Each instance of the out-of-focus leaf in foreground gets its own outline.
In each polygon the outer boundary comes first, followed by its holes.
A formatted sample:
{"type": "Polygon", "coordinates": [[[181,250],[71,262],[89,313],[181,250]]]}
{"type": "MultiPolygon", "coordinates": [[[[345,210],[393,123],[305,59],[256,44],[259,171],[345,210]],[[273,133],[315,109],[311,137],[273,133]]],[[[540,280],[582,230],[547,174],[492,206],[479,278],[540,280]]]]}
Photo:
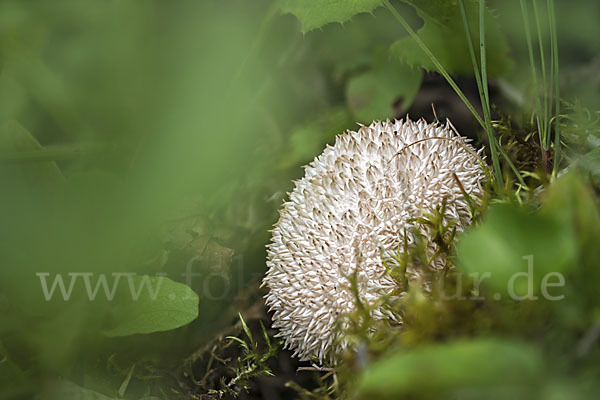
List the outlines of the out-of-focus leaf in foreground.
{"type": "MultiPolygon", "coordinates": [[[[0,127],[0,168],[10,168],[10,172],[19,176],[28,184],[38,185],[44,187],[52,186],[63,180],[64,178],[56,163],[52,161],[41,161],[35,160],[35,156],[43,153],[44,149],[31,133],[15,120],[9,120],[0,127]],[[15,156],[27,155],[34,161],[27,163],[19,163],[15,156]]],[[[9,172],[4,169],[4,173],[9,172]]]]}
{"type": "MultiPolygon", "coordinates": [[[[600,210],[597,198],[586,183],[574,170],[560,178],[544,193],[542,213],[552,216],[557,219],[564,231],[571,231],[575,235],[577,250],[577,255],[565,279],[568,292],[565,296],[566,302],[559,302],[573,305],[579,303],[576,307],[564,308],[563,317],[573,320],[582,325],[597,323],[597,316],[600,309],[600,300],[597,289],[597,282],[600,282],[600,269],[597,264],[600,259],[600,247],[597,242],[600,237],[600,210]]],[[[553,252],[549,246],[548,252],[553,252]]]]}
{"type": "Polygon", "coordinates": [[[507,204],[498,204],[491,207],[484,222],[465,234],[459,241],[457,251],[462,268],[471,274],[476,274],[480,277],[486,277],[483,283],[494,290],[503,297],[507,295],[522,298],[535,296],[547,274],[564,272],[566,268],[572,264],[575,254],[575,240],[572,229],[564,225],[553,215],[532,212],[525,208],[507,204]]]}
{"type": "MultiPolygon", "coordinates": [[[[91,277],[92,289],[102,276],[112,289],[116,274],[154,275],[161,272],[180,282],[190,260],[201,253],[200,245],[187,253],[172,251],[168,266],[162,259],[167,250],[161,234],[166,222],[189,196],[226,208],[229,199],[218,191],[226,186],[235,187],[256,162],[256,144],[265,142],[264,116],[256,108],[267,106],[275,89],[258,94],[267,81],[262,62],[273,64],[270,49],[248,64],[236,80],[232,79],[246,58],[267,2],[238,7],[220,2],[100,2],[85,0],[29,3],[9,0],[0,2],[0,56],[2,63],[0,74],[0,222],[0,339],[10,361],[39,380],[59,373],[80,385],[79,377],[68,376],[99,353],[106,357],[128,351],[132,362],[138,360],[126,338],[103,338],[101,334],[124,335],[162,331],[185,325],[198,315],[198,298],[187,286],[165,279],[155,301],[144,287],[137,301],[111,302],[100,287],[95,298],[89,298],[82,276],[91,277]],[[71,296],[62,296],[58,289],[46,297],[44,282],[50,287],[61,278],[68,289],[73,281],[71,296]],[[71,152],[69,158],[55,158],[58,149],[80,149],[88,146],[95,152],[71,152]]],[[[196,346],[183,340],[163,340],[149,351],[156,360],[173,355],[176,345],[196,346]]],[[[193,264],[195,274],[205,273],[212,263],[226,264],[230,251],[214,262],[215,249],[212,243],[205,252],[206,261],[193,264]]],[[[221,312],[221,304],[204,302],[203,311],[213,315],[221,312]]],[[[146,335],[136,342],[151,341],[155,335],[184,335],[185,330],[146,335]]],[[[218,211],[196,207],[188,213],[218,215],[218,211]]],[[[13,388],[0,385],[0,398],[13,388]]],[[[13,386],[36,387],[37,383],[19,384],[15,378],[13,386]]],[[[196,287],[204,288],[204,281],[196,277],[196,287]]],[[[218,328],[216,324],[205,324],[207,330],[218,328]]]]}
{"type": "Polygon", "coordinates": [[[495,393],[505,395],[509,398],[525,398],[540,376],[542,363],[541,356],[536,349],[523,343],[493,339],[476,339],[468,341],[459,341],[443,344],[435,344],[409,350],[403,350],[369,367],[363,375],[358,386],[361,398],[399,398],[405,396],[412,398],[462,398],[467,394],[474,399],[478,395],[488,398],[495,393]]]}

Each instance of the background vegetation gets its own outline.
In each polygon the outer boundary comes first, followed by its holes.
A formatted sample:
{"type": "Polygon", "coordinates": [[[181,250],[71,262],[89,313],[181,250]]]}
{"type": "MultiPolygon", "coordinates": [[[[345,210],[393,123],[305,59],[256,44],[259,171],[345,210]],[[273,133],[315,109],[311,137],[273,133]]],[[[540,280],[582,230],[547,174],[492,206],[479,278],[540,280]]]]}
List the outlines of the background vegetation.
{"type": "Polygon", "coordinates": [[[481,15],[478,1],[406,1],[352,0],[340,5],[334,0],[121,1],[73,0],[39,1],[3,0],[0,5],[0,399],[176,399],[233,397],[278,398],[378,397],[441,398],[593,398],[598,396],[600,316],[597,289],[600,279],[598,191],[600,183],[600,40],[600,4],[596,1],[489,1],[481,15]],[[357,314],[353,335],[360,351],[346,355],[342,367],[311,372],[277,348],[258,286],[265,269],[265,244],[281,203],[306,164],[342,131],[376,119],[406,116],[431,120],[450,118],[459,131],[485,146],[494,176],[477,226],[458,241],[458,272],[493,272],[495,278],[481,290],[490,295],[505,287],[508,274],[527,270],[521,256],[532,253],[543,271],[565,274],[564,301],[448,301],[413,289],[399,308],[407,323],[402,331],[380,326],[375,336],[367,335],[371,322],[357,314]],[[145,291],[133,302],[124,279],[111,302],[100,292],[90,301],[84,285],[75,285],[69,301],[57,295],[47,302],[41,286],[40,272],[51,282],[57,274],[92,273],[93,286],[101,274],[136,273],[135,285],[157,282],[157,273],[166,274],[162,295],[153,301],[145,291]],[[479,55],[481,31],[485,32],[486,62],[479,55]],[[449,78],[462,90],[462,100],[445,80],[449,78]],[[424,51],[419,41],[436,57],[437,65],[424,51]],[[188,282],[184,273],[198,273],[188,282]]]}

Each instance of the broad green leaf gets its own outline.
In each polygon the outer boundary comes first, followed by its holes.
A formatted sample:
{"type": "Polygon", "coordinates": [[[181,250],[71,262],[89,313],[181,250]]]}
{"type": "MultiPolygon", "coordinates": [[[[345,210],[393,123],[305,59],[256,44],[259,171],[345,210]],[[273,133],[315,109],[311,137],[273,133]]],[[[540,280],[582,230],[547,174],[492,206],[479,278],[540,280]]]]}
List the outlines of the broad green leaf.
{"type": "MultiPolygon", "coordinates": [[[[600,258],[600,246],[598,246],[598,238],[600,238],[600,212],[597,198],[589,186],[573,171],[555,181],[544,194],[542,212],[558,219],[565,230],[571,230],[576,233],[576,241],[578,252],[578,257],[570,276],[566,278],[574,298],[586,298],[585,302],[589,304],[600,305],[600,299],[597,294],[597,286],[600,281],[600,270],[597,265],[600,258]]],[[[591,318],[593,315],[586,315],[585,318],[591,318]]]]}
{"type": "Polygon", "coordinates": [[[598,203],[589,185],[586,185],[577,172],[573,171],[566,174],[557,180],[544,192],[542,212],[560,220],[563,226],[567,229],[573,224],[580,240],[577,244],[582,244],[581,241],[590,243],[600,235],[600,214],[598,208],[598,203]]]}
{"type": "MultiPolygon", "coordinates": [[[[408,0],[402,1],[413,6],[424,22],[423,26],[416,32],[419,36],[450,74],[473,74],[473,69],[459,7],[457,1],[439,0],[423,0],[416,2],[408,0]]],[[[505,72],[513,65],[508,56],[508,45],[492,14],[488,11],[486,17],[486,50],[488,71],[488,75],[499,75],[505,72]]],[[[431,61],[423,51],[411,37],[405,37],[394,43],[391,47],[391,53],[412,66],[418,66],[430,71],[437,71],[431,61]]],[[[475,49],[479,49],[479,31],[478,0],[464,0],[465,6],[475,49]]]]}
{"type": "Polygon", "coordinates": [[[474,339],[470,341],[460,341],[444,344],[436,344],[410,350],[403,350],[369,367],[360,380],[358,388],[361,398],[400,398],[405,395],[409,398],[430,398],[428,395],[435,396],[431,398],[464,398],[457,395],[465,390],[478,391],[481,395],[493,393],[494,389],[502,387],[506,394],[523,396],[527,391],[526,385],[533,385],[540,374],[542,364],[539,352],[526,344],[496,339],[474,339]]]}
{"type": "MultiPolygon", "coordinates": [[[[539,293],[542,282],[548,274],[563,273],[573,264],[575,256],[575,238],[572,230],[552,215],[531,212],[525,208],[506,204],[498,204],[491,207],[483,223],[465,234],[459,240],[457,250],[460,265],[468,274],[476,274],[477,279],[482,279],[482,285],[495,290],[494,296],[505,298],[507,293],[512,298],[532,297],[539,293]]],[[[553,288],[557,293],[551,296],[559,296],[560,288],[553,288]]],[[[554,278],[546,278],[554,282],[554,278]]]]}
{"type": "Polygon", "coordinates": [[[346,88],[346,96],[349,107],[358,121],[367,124],[374,120],[391,118],[395,115],[394,104],[396,100],[401,99],[401,107],[404,111],[409,107],[418,91],[422,78],[422,71],[395,60],[390,60],[386,54],[375,56],[371,69],[361,74],[351,78],[346,88]]]}
{"type": "Polygon", "coordinates": [[[296,16],[302,22],[302,31],[307,32],[320,27],[326,24],[334,22],[342,23],[347,21],[355,15],[361,13],[367,13],[371,12],[376,8],[382,5],[382,0],[279,0],[282,13],[290,13],[296,16]]]}
{"type": "Polygon", "coordinates": [[[129,280],[119,288],[119,299],[124,300],[116,309],[111,327],[103,332],[106,336],[124,336],[136,334],[143,334],[174,329],[187,324],[197,317],[199,299],[196,293],[184,284],[176,282],[164,277],[138,276],[129,280]]]}

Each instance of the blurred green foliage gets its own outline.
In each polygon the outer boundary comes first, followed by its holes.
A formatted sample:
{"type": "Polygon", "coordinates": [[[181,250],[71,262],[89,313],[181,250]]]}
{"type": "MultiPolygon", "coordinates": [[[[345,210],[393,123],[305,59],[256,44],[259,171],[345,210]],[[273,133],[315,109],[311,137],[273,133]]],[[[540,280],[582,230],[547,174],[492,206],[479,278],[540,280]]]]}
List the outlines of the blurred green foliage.
{"type": "Polygon", "coordinates": [[[492,206],[487,215],[485,224],[473,230],[461,238],[457,251],[465,271],[482,277],[486,272],[495,278],[488,283],[504,298],[508,295],[507,288],[511,288],[513,295],[520,298],[537,297],[542,283],[547,274],[564,272],[565,268],[574,261],[575,249],[575,238],[568,225],[564,225],[555,214],[532,213],[526,209],[518,206],[501,204],[492,206]],[[529,279],[514,279],[509,286],[514,275],[529,279]]]}
{"type": "Polygon", "coordinates": [[[421,84],[422,72],[419,68],[413,68],[397,60],[388,58],[387,49],[381,49],[380,55],[375,53],[368,70],[351,78],[346,86],[346,94],[348,106],[358,121],[367,124],[374,120],[386,119],[395,114],[394,104],[398,101],[402,101],[398,106],[403,110],[407,110],[413,101],[421,84]]]}
{"type": "Polygon", "coordinates": [[[358,389],[364,398],[386,398],[393,399],[403,396],[410,396],[414,398],[452,398],[473,399],[482,398],[493,399],[497,398],[530,399],[532,394],[530,386],[539,381],[542,362],[538,351],[522,343],[491,339],[478,339],[427,346],[409,351],[403,351],[379,362],[364,373],[358,389]]]}
{"type": "Polygon", "coordinates": [[[600,233],[600,211],[597,198],[577,173],[569,173],[550,186],[542,198],[542,205],[535,210],[509,204],[492,204],[481,223],[459,238],[456,263],[458,275],[454,286],[448,285],[450,278],[446,278],[446,292],[433,291],[426,301],[421,289],[413,287],[403,302],[406,324],[393,341],[389,336],[393,329],[388,328],[385,351],[382,356],[377,343],[369,343],[367,365],[358,384],[352,383],[362,398],[397,398],[405,395],[416,399],[465,398],[580,399],[595,398],[600,392],[598,381],[598,300],[594,289],[600,278],[597,262],[600,252],[596,243],[600,233]],[[561,273],[563,284],[540,290],[542,274],[561,273]],[[530,277],[527,264],[516,258],[516,254],[535,254],[530,277]],[[523,273],[517,278],[525,281],[511,283],[508,276],[523,273]],[[506,247],[500,253],[497,247],[506,247]]]}
{"type": "MultiPolygon", "coordinates": [[[[456,1],[430,0],[428,1],[405,1],[415,8],[417,13],[423,20],[423,26],[416,32],[419,36],[450,74],[461,75],[472,75],[473,69],[466,40],[460,12],[456,1]]],[[[489,75],[501,75],[511,68],[512,62],[508,54],[508,46],[503,33],[489,11],[486,16],[485,32],[489,75]]],[[[412,38],[406,37],[394,43],[391,48],[391,52],[409,65],[422,67],[433,72],[437,69],[412,38]]],[[[475,44],[479,41],[478,36],[472,34],[479,31],[478,1],[474,0],[465,1],[467,19],[475,44]]]]}
{"type": "MultiPolygon", "coordinates": [[[[403,115],[418,96],[421,83],[433,67],[377,0],[332,1],[280,0],[228,1],[3,0],[0,11],[0,399],[51,398],[184,398],[189,394],[172,375],[183,375],[184,361],[237,320],[237,309],[261,296],[255,285],[263,273],[268,232],[292,179],[302,176],[300,165],[308,162],[341,132],[376,119],[403,115]],[[68,301],[57,286],[51,301],[46,299],[41,278],[51,287],[58,274],[74,286],[68,301]],[[103,275],[116,296],[112,301],[99,283],[103,275]],[[137,273],[130,281],[125,274],[113,288],[115,274],[137,273]],[[142,287],[145,282],[158,289],[156,298],[142,287]],[[137,301],[128,296],[132,285],[141,291],[137,301]],[[85,281],[97,295],[92,301],[85,281]],[[188,282],[185,273],[199,274],[188,282]]],[[[521,383],[543,382],[542,395],[596,394],[598,349],[584,340],[598,323],[597,268],[600,221],[596,199],[583,180],[570,173],[548,188],[542,205],[494,204],[481,224],[461,238],[457,263],[467,272],[492,270],[495,280],[483,281],[482,291],[505,287],[509,272],[527,272],[523,254],[533,254],[535,265],[566,275],[565,301],[540,304],[540,310],[517,311],[507,303],[451,311],[414,293],[413,316],[435,314],[432,321],[419,316],[403,336],[408,347],[416,343],[430,346],[390,355],[366,370],[360,381],[360,393],[395,397],[404,393],[427,398],[432,390],[421,391],[421,384],[463,396],[483,396],[481,391],[464,392],[465,387],[493,384],[499,371],[519,388],[497,396],[522,395],[521,383]],[[469,342],[459,336],[499,327],[497,335],[517,336],[521,340],[484,338],[469,342]],[[444,336],[449,344],[428,344],[444,336]]],[[[598,184],[598,117],[593,111],[599,109],[597,1],[588,0],[577,4],[557,3],[563,95],[573,106],[563,123],[571,163],[598,184]]],[[[489,72],[498,76],[499,92],[515,102],[505,107],[525,128],[533,107],[518,2],[489,1],[489,72]]],[[[452,73],[469,75],[471,68],[454,1],[393,2],[452,73]]],[[[259,360],[260,371],[267,370],[267,359],[255,349],[239,359],[240,368],[259,360]]],[[[472,11],[477,1],[467,1],[472,32],[478,27],[472,11]]]]}

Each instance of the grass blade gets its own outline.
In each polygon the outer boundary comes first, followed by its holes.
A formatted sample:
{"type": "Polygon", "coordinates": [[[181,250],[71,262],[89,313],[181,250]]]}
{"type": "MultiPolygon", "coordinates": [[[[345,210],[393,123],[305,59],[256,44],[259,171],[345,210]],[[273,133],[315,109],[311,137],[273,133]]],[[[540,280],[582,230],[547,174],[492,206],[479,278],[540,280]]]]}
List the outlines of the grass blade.
{"type": "Polygon", "coordinates": [[[554,149],[553,172],[553,176],[556,176],[557,171],[560,161],[560,97],[559,74],[559,66],[558,49],[556,17],[554,4],[554,0],[547,0],[548,4],[548,9],[550,21],[551,33],[552,61],[554,73],[553,77],[555,109],[554,121],[555,125],[554,136],[554,149]]]}
{"type": "Polygon", "coordinates": [[[536,24],[538,40],[539,54],[542,77],[541,88],[542,89],[543,103],[541,118],[541,132],[543,146],[545,150],[548,150],[550,143],[550,137],[548,129],[549,123],[549,117],[550,113],[549,108],[548,94],[545,57],[543,40],[539,15],[536,0],[532,0],[534,17],[536,24]]]}
{"type": "MultiPolygon", "coordinates": [[[[475,77],[482,106],[484,111],[485,125],[484,129],[487,131],[489,141],[493,167],[500,186],[504,185],[498,158],[494,136],[491,127],[491,122],[489,114],[489,104],[486,100],[485,92],[487,94],[487,79],[483,81],[475,54],[471,32],[466,13],[463,0],[459,0],[458,2],[465,31],[466,39],[471,57],[475,77]]],[[[482,61],[482,68],[484,65],[482,61]]]]}
{"type": "MultiPolygon", "coordinates": [[[[383,0],[383,4],[415,41],[430,59],[439,72],[446,80],[454,90],[477,121],[487,133],[486,125],[484,121],[452,78],[426,45],[407,22],[390,3],[389,0],[383,0]]],[[[520,173],[510,158],[504,150],[496,141],[493,135],[490,139],[490,146],[498,146],[497,148],[509,167],[513,172],[521,185],[526,187],[526,185],[520,173]]],[[[499,168],[495,173],[499,182],[503,182],[499,168]]]]}
{"type": "MultiPolygon", "coordinates": [[[[536,64],[535,64],[531,32],[530,23],[526,4],[524,0],[520,0],[520,2],[523,18],[527,45],[531,69],[532,81],[536,92],[535,96],[536,110],[536,120],[541,144],[544,148],[544,140],[542,124],[540,120],[542,113],[542,108],[539,96],[540,88],[537,77],[536,64]]],[[[542,149],[542,157],[545,161],[546,155],[544,149],[542,149]]]]}

